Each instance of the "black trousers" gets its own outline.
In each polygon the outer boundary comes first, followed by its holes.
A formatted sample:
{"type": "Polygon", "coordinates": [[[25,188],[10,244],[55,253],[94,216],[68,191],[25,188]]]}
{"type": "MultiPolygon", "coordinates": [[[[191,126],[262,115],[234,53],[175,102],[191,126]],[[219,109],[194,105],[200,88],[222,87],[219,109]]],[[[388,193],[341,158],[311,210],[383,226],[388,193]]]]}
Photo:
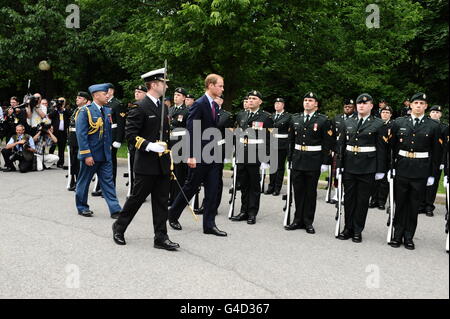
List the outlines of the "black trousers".
{"type": "Polygon", "coordinates": [[[375,173],[369,174],[360,174],[362,175],[351,174],[344,171],[343,178],[344,192],[345,224],[345,228],[354,233],[359,234],[364,230],[369,206],[369,201],[375,178],[375,173]]]}
{"type": "Polygon", "coordinates": [[[147,175],[135,174],[135,181],[132,194],[125,203],[117,221],[117,231],[124,233],[145,200],[151,194],[151,198],[152,210],[155,239],[160,240],[168,239],[167,230],[168,207],[167,204],[169,191],[170,175],[147,175]]]}
{"type": "Polygon", "coordinates": [[[270,177],[270,182],[268,188],[268,190],[272,190],[280,192],[283,182],[285,170],[285,164],[287,156],[287,150],[278,150],[278,158],[277,169],[276,173],[271,174],[270,177]]]}
{"type": "Polygon", "coordinates": [[[419,208],[424,199],[426,187],[427,178],[421,179],[414,179],[398,176],[396,176],[394,184],[395,203],[394,232],[394,237],[397,241],[403,238],[408,239],[413,239],[417,226],[419,208]]]}
{"type": "MultiPolygon", "coordinates": [[[[223,174],[224,164],[222,163],[218,164],[216,165],[218,165],[219,173],[218,185],[217,202],[217,211],[220,206],[222,197],[223,189],[223,174]]],[[[202,202],[202,207],[205,207],[205,197],[202,202]]]]}
{"type": "Polygon", "coordinates": [[[78,145],[72,145],[68,148],[70,148],[70,162],[71,166],[70,171],[71,169],[71,175],[76,178],[72,178],[72,183],[75,184],[75,182],[78,178],[78,176],[80,168],[80,163],[78,157],[78,152],[79,150],[78,145]]]}
{"type": "Polygon", "coordinates": [[[439,186],[440,179],[442,171],[443,170],[439,170],[434,176],[435,180],[434,184],[431,186],[426,186],[425,197],[424,201],[422,202],[420,206],[419,211],[431,212],[435,210],[435,206],[434,204],[439,186]]]}
{"type": "Polygon", "coordinates": [[[129,159],[129,181],[130,185],[129,186],[131,189],[131,193],[133,192],[134,180],[134,165],[135,153],[136,149],[132,146],[130,147],[129,145],[128,149],[129,159]]]}
{"type": "Polygon", "coordinates": [[[302,226],[312,226],[314,221],[317,199],[317,187],[321,171],[308,171],[292,170],[292,183],[294,191],[295,205],[295,212],[294,223],[298,223],[302,226]]]}
{"type": "MultiPolygon", "coordinates": [[[[203,220],[203,230],[215,227],[215,217],[217,214],[217,193],[219,177],[219,165],[214,163],[212,164],[197,164],[196,168],[190,170],[189,178],[183,187],[183,191],[186,196],[188,201],[190,201],[196,193],[202,182],[204,186],[205,196],[203,220]]],[[[181,192],[175,199],[169,211],[169,221],[177,221],[187,205],[186,199],[181,192]]]]}
{"type": "MultiPolygon", "coordinates": [[[[5,163],[5,166],[9,168],[15,168],[13,164],[13,161],[10,160],[10,156],[14,153],[11,149],[6,149],[6,148],[1,150],[5,163]]],[[[33,168],[33,160],[29,161],[27,161],[24,159],[20,160],[19,161],[19,171],[23,173],[25,173],[32,170],[33,168]]]]}
{"type": "Polygon", "coordinates": [[[386,175],[383,179],[375,181],[373,187],[371,197],[371,202],[377,203],[379,205],[385,205],[386,203],[389,192],[389,184],[386,175]]]}
{"type": "Polygon", "coordinates": [[[67,143],[67,135],[66,131],[62,131],[56,130],[54,133],[57,139],[57,144],[53,144],[50,148],[49,153],[53,154],[56,148],[57,145],[58,147],[58,154],[59,160],[57,164],[60,165],[64,165],[64,154],[67,143]]]}
{"type": "MultiPolygon", "coordinates": [[[[174,173],[177,177],[178,181],[182,187],[185,185],[187,179],[188,173],[188,165],[185,163],[177,163],[179,164],[174,164],[174,173]]],[[[171,180],[170,190],[169,202],[172,204],[180,193],[180,192],[179,188],[177,184],[174,180],[172,182],[171,180]]]]}
{"type": "Polygon", "coordinates": [[[261,187],[260,182],[261,182],[260,165],[256,164],[238,164],[237,171],[240,183],[241,195],[241,208],[240,212],[247,215],[252,216],[257,216],[259,211],[261,191],[261,187]]]}

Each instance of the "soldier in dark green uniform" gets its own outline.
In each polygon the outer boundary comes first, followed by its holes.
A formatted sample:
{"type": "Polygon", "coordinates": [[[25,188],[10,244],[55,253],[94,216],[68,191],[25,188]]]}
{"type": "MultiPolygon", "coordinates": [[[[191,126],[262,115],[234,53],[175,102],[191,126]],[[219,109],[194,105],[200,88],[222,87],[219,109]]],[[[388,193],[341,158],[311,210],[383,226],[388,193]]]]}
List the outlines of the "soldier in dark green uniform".
{"type": "Polygon", "coordinates": [[[289,151],[288,160],[291,164],[293,185],[295,200],[295,216],[293,221],[290,225],[284,226],[286,230],[306,229],[306,233],[314,234],[315,230],[313,226],[316,208],[317,198],[317,186],[321,172],[327,170],[326,164],[330,164],[332,147],[334,143],[334,133],[329,119],[325,115],[318,113],[318,97],[312,91],[304,95],[303,104],[304,112],[293,115],[290,123],[289,144],[290,144],[289,151]]]}
{"type": "Polygon", "coordinates": [[[348,98],[344,99],[343,113],[335,116],[332,120],[332,125],[335,136],[335,143],[333,146],[333,150],[332,175],[332,179],[333,179],[332,183],[335,187],[335,193],[333,197],[328,199],[328,203],[332,204],[336,204],[338,201],[337,188],[338,182],[336,176],[337,147],[337,138],[339,135],[339,131],[346,120],[356,117],[358,115],[355,111],[355,104],[354,99],[348,98]]]}
{"type": "Polygon", "coordinates": [[[274,196],[279,196],[282,187],[285,171],[285,164],[289,145],[288,140],[288,134],[291,116],[288,112],[285,112],[285,102],[283,98],[277,98],[274,104],[275,112],[272,116],[274,120],[274,129],[277,129],[277,131],[272,133],[273,140],[277,140],[277,148],[278,158],[276,172],[270,175],[270,182],[267,191],[264,193],[267,195],[271,194],[274,196]]]}
{"type": "Polygon", "coordinates": [[[82,107],[90,103],[90,95],[86,92],[81,91],[77,93],[76,103],[77,107],[71,115],[69,129],[68,144],[70,151],[70,176],[67,177],[70,178],[70,183],[68,189],[70,191],[75,191],[76,187],[76,181],[78,178],[79,168],[80,166],[78,158],[78,144],[76,134],[76,127],[75,123],[77,114],[82,107]]]}
{"type": "Polygon", "coordinates": [[[425,111],[428,106],[426,94],[417,92],[411,99],[411,115],[399,118],[394,121],[391,131],[391,138],[392,156],[394,157],[395,181],[394,193],[395,200],[394,236],[390,244],[394,248],[400,247],[403,241],[405,248],[411,250],[416,249],[413,239],[417,227],[418,213],[420,205],[425,195],[426,187],[435,184],[435,176],[441,162],[443,140],[439,123],[425,116],[425,111]]]}
{"type": "Polygon", "coordinates": [[[387,146],[388,138],[385,134],[385,126],[382,120],[371,115],[373,107],[373,99],[369,94],[363,93],[356,99],[358,118],[346,120],[340,134],[338,144],[338,160],[337,164],[338,170],[343,171],[343,182],[345,193],[344,197],[345,207],[345,227],[343,232],[337,237],[342,240],[346,240],[352,238],[352,242],[359,243],[362,241],[362,233],[365,227],[371,191],[375,181],[384,178],[387,168],[387,146]]]}
{"type": "MultiPolygon", "coordinates": [[[[182,141],[186,134],[186,126],[189,110],[184,103],[187,93],[184,88],[176,88],[174,94],[174,106],[169,110],[171,132],[170,137],[170,149],[176,144],[182,141]]],[[[181,161],[182,157],[182,151],[181,149],[176,153],[172,153],[174,160],[174,173],[181,186],[184,186],[188,173],[188,167],[185,161],[181,161]]],[[[169,206],[171,205],[180,192],[179,187],[174,179],[172,180],[170,189],[169,206]]]]}
{"type": "Polygon", "coordinates": [[[242,129],[242,134],[236,135],[236,151],[237,149],[236,161],[238,166],[237,171],[239,178],[241,190],[241,207],[240,214],[231,218],[234,221],[242,221],[246,220],[248,224],[255,224],[257,215],[259,211],[261,191],[260,180],[261,182],[260,166],[268,163],[261,163],[260,161],[264,156],[268,156],[270,135],[268,128],[273,128],[273,121],[270,114],[264,111],[260,108],[263,101],[261,93],[257,91],[251,91],[248,95],[247,105],[249,113],[243,112],[238,113],[237,122],[238,128],[242,129]],[[263,150],[262,144],[266,144],[265,150],[263,150]]]}
{"type": "MultiPolygon", "coordinates": [[[[434,174],[435,182],[433,185],[426,188],[425,200],[423,201],[419,210],[419,214],[424,213],[429,217],[433,217],[435,208],[434,204],[439,186],[440,179],[444,165],[446,154],[443,152],[442,160],[438,171],[434,174]]],[[[430,118],[434,120],[439,123],[442,135],[442,140],[445,140],[445,133],[448,128],[448,124],[443,123],[441,122],[442,112],[442,107],[438,105],[435,105],[430,108],[430,115],[429,113],[430,118]]]]}
{"type": "MultiPolygon", "coordinates": [[[[369,208],[373,208],[377,207],[381,210],[385,210],[386,208],[385,206],[389,192],[389,186],[387,176],[385,176],[380,180],[375,181],[371,197],[371,202],[370,200],[369,208]]],[[[389,136],[393,121],[392,117],[393,115],[393,110],[390,106],[386,105],[380,112],[381,119],[385,122],[385,131],[384,135],[389,136]]]]}

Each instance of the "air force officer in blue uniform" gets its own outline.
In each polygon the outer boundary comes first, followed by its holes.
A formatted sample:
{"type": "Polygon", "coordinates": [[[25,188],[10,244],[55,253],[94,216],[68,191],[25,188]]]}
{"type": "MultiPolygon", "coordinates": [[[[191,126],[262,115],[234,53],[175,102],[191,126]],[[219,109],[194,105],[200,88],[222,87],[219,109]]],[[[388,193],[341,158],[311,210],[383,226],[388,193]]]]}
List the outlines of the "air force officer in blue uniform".
{"type": "Polygon", "coordinates": [[[89,208],[87,201],[88,198],[89,186],[94,174],[97,174],[101,188],[112,218],[117,218],[121,209],[117,198],[113,180],[111,149],[112,140],[111,129],[111,109],[105,106],[108,100],[107,90],[109,89],[107,84],[99,84],[88,87],[93,99],[93,103],[85,106],[80,109],[76,118],[76,132],[79,149],[78,159],[80,160],[80,168],[79,177],[76,188],[76,204],[79,215],[87,217],[91,217],[93,213],[89,208]]]}

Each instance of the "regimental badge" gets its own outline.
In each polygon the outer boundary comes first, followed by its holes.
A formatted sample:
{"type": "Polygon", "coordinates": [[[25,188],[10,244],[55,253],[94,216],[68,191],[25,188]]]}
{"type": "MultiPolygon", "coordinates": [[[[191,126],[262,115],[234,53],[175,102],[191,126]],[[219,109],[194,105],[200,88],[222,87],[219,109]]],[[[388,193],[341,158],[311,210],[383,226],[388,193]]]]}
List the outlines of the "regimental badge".
{"type": "Polygon", "coordinates": [[[109,123],[112,124],[113,123],[111,114],[108,114],[109,123]]]}
{"type": "Polygon", "coordinates": [[[365,95],[363,98],[364,103],[365,102],[367,101],[367,97],[365,95]]]}
{"type": "Polygon", "coordinates": [[[311,97],[313,97],[313,93],[311,91],[310,96],[311,97]]]}
{"type": "Polygon", "coordinates": [[[440,137],[439,139],[439,142],[442,146],[443,142],[443,141],[440,137]]]}
{"type": "Polygon", "coordinates": [[[426,99],[426,94],[423,94],[423,98],[426,99]]]}
{"type": "Polygon", "coordinates": [[[256,122],[252,122],[252,129],[260,130],[264,129],[263,128],[264,123],[262,122],[258,122],[254,121],[256,122]]]}
{"type": "Polygon", "coordinates": [[[184,117],[182,116],[184,115],[178,115],[177,121],[180,122],[182,122],[184,117]]]}
{"type": "Polygon", "coordinates": [[[354,102],[351,98],[350,103],[353,104],[354,104],[354,102]]]}
{"type": "Polygon", "coordinates": [[[399,141],[401,144],[403,142],[403,138],[400,138],[399,141]]]}
{"type": "Polygon", "coordinates": [[[331,136],[333,135],[333,131],[332,130],[328,130],[327,133],[330,137],[331,136]]]}
{"type": "Polygon", "coordinates": [[[314,123],[314,125],[313,130],[316,131],[318,130],[318,123],[314,123]]]}
{"type": "Polygon", "coordinates": [[[126,113],[121,113],[119,114],[121,117],[125,117],[126,115],[126,113]]]}

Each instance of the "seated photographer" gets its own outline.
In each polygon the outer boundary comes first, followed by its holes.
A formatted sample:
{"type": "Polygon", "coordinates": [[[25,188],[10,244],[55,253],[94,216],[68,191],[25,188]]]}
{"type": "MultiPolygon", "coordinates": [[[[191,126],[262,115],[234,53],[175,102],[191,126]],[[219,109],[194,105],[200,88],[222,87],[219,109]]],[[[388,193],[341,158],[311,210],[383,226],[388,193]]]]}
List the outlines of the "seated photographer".
{"type": "Polygon", "coordinates": [[[5,163],[6,168],[4,172],[17,171],[13,163],[16,161],[19,161],[19,168],[20,172],[24,173],[32,170],[33,166],[34,155],[35,149],[35,145],[32,137],[27,134],[25,134],[25,130],[24,126],[20,124],[16,126],[16,135],[12,136],[6,146],[1,152],[3,156],[5,163]]]}
{"type": "Polygon", "coordinates": [[[49,121],[47,122],[43,122],[37,126],[38,130],[37,134],[33,137],[36,147],[37,170],[41,171],[45,168],[49,168],[58,162],[59,158],[57,155],[50,154],[46,154],[53,144],[56,144],[58,141],[53,132],[53,128],[49,121]]]}

